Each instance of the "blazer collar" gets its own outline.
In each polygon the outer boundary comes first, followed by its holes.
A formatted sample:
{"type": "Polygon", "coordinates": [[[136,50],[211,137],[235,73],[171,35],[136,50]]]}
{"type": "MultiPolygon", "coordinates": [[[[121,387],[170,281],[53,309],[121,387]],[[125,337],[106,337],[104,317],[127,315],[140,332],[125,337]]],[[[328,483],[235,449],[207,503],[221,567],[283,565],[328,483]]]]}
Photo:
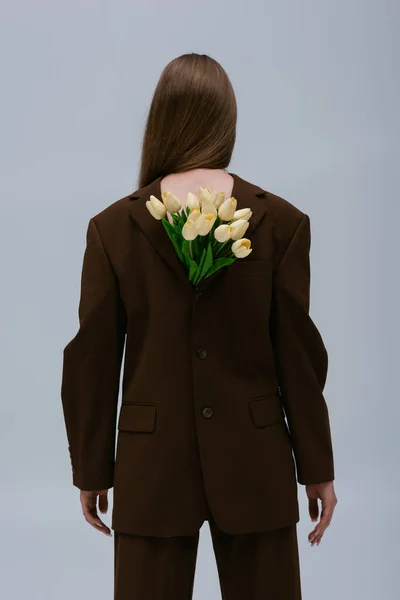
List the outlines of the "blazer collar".
{"type": "MultiPolygon", "coordinates": [[[[152,194],[161,200],[161,180],[164,176],[160,176],[148,184],[128,195],[130,216],[141,229],[150,242],[187,288],[195,289],[193,285],[189,280],[186,269],[179,259],[163,225],[150,214],[145,203],[152,194]]],[[[249,182],[232,172],[227,172],[234,178],[232,195],[237,201],[237,209],[249,208],[253,211],[245,237],[250,237],[266,212],[266,203],[262,198],[267,192],[259,186],[249,182]]],[[[197,285],[196,289],[201,290],[208,286],[213,279],[226,268],[223,268],[215,272],[197,285]]]]}

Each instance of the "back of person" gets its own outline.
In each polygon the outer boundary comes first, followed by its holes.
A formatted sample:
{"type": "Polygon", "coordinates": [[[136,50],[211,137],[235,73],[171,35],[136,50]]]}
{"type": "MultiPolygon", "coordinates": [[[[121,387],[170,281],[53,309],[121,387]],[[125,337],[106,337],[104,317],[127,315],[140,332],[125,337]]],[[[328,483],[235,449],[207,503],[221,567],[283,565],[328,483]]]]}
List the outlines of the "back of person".
{"type": "MultiPolygon", "coordinates": [[[[61,392],[75,486],[81,490],[82,509],[87,521],[104,534],[112,533],[96,512],[108,510],[107,489],[114,488],[112,521],[115,543],[115,598],[137,597],[187,599],[191,593],[200,526],[209,521],[224,599],[301,598],[296,525],[299,520],[297,482],[306,486],[312,520],[318,519],[318,498],[325,509],[309,540],[318,544],[332,517],[335,505],[333,453],[328,410],[323,394],[327,371],[327,352],[319,332],[309,313],[310,251],[310,217],[288,201],[228,169],[235,142],[237,110],[234,92],[226,73],[218,63],[206,55],[187,54],[175,59],[164,68],[151,103],[144,139],[138,189],[108,205],[89,220],[82,270],[79,329],[64,349],[62,388],[61,392]],[[196,282],[176,245],[183,222],[190,220],[195,228],[193,202],[199,202],[198,218],[208,193],[234,206],[235,212],[224,227],[247,212],[246,237],[239,238],[247,252],[234,254],[226,265],[196,282]],[[123,357],[122,404],[118,412],[119,385],[123,357]],[[181,209],[168,211],[175,201],[181,209]]],[[[222,212],[209,203],[214,216],[210,236],[222,222],[222,212]]],[[[193,260],[196,244],[187,243],[193,260]]],[[[216,257],[221,249],[211,237],[216,257]]]]}

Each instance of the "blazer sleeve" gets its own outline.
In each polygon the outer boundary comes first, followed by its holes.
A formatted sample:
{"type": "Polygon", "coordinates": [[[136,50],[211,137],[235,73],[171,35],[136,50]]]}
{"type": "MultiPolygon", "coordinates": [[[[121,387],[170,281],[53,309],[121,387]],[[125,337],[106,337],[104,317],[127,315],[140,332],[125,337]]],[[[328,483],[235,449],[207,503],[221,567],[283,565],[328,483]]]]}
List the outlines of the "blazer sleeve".
{"type": "Polygon", "coordinates": [[[320,483],[334,480],[334,461],[328,409],[323,394],[328,368],[328,355],[320,334],[309,314],[310,290],[310,263],[309,256],[311,241],[309,216],[304,212],[275,270],[274,279],[271,317],[271,339],[275,356],[282,404],[284,408],[292,441],[297,473],[297,479],[300,484],[320,483]]]}
{"type": "Polygon", "coordinates": [[[113,484],[113,476],[115,452],[116,421],[121,364],[126,330],[126,318],[123,303],[118,290],[118,282],[102,243],[94,217],[89,220],[86,237],[86,248],[84,253],[81,277],[80,301],[78,310],[79,328],[75,336],[64,348],[62,372],[61,397],[72,468],[72,483],[80,489],[89,491],[112,488],[113,484]]]}

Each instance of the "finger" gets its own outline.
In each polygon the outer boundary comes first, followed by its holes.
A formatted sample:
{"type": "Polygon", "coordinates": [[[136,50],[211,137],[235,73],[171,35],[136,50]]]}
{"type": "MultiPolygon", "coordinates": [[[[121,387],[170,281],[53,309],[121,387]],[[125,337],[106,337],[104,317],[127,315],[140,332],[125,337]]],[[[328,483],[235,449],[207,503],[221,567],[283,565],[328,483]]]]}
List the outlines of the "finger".
{"type": "Polygon", "coordinates": [[[324,533],[328,526],[329,526],[332,519],[334,507],[332,504],[328,506],[324,506],[321,513],[321,517],[320,521],[314,529],[309,535],[309,542],[316,542],[320,536],[324,533]]]}
{"type": "Polygon", "coordinates": [[[112,536],[110,528],[105,524],[100,521],[100,523],[96,523],[94,524],[90,523],[91,527],[92,526],[98,531],[108,536],[112,536]]]}
{"type": "Polygon", "coordinates": [[[100,519],[96,518],[85,517],[88,523],[97,530],[107,535],[111,535],[111,531],[100,519]]]}
{"type": "Polygon", "coordinates": [[[87,522],[96,529],[107,535],[111,535],[111,531],[107,525],[98,517],[95,507],[90,507],[83,505],[82,507],[84,516],[87,522]]]}
{"type": "Polygon", "coordinates": [[[311,541],[310,542],[311,546],[317,545],[318,546],[319,546],[321,541],[324,534],[324,532],[321,532],[320,534],[311,541]]]}
{"type": "Polygon", "coordinates": [[[108,500],[107,493],[99,496],[99,501],[98,503],[100,512],[102,513],[106,513],[108,509],[108,500]]]}
{"type": "Polygon", "coordinates": [[[312,521],[316,521],[318,519],[319,511],[318,503],[317,499],[308,497],[309,503],[309,513],[312,521]]]}

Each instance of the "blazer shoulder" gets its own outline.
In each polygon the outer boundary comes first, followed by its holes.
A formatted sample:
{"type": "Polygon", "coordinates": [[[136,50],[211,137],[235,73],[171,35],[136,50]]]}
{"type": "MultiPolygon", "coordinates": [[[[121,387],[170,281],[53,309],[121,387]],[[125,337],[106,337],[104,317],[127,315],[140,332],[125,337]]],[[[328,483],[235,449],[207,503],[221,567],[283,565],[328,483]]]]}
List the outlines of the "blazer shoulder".
{"type": "Polygon", "coordinates": [[[308,215],[298,207],[291,202],[284,198],[265,189],[265,194],[264,198],[267,203],[267,216],[270,226],[272,234],[275,259],[275,264],[279,264],[280,260],[291,241],[300,223],[304,219],[309,219],[308,215]]]}
{"type": "Polygon", "coordinates": [[[286,199],[267,190],[265,190],[265,195],[269,217],[271,222],[273,223],[275,227],[283,231],[287,231],[289,234],[294,232],[299,223],[306,215],[302,210],[286,199]]]}
{"type": "Polygon", "coordinates": [[[132,201],[131,194],[129,194],[114,201],[92,216],[91,220],[94,221],[96,226],[103,241],[108,248],[118,244],[118,239],[122,240],[124,234],[127,230],[129,225],[129,208],[132,201]]]}
{"type": "Polygon", "coordinates": [[[130,194],[114,201],[98,212],[91,217],[90,221],[94,222],[103,245],[109,258],[114,262],[114,257],[119,255],[123,250],[124,245],[129,229],[129,207],[131,200],[130,194]]]}
{"type": "Polygon", "coordinates": [[[129,203],[131,202],[131,195],[126,195],[114,201],[98,212],[94,215],[92,217],[96,224],[98,226],[102,229],[107,229],[118,223],[127,216],[128,212],[129,203]]]}
{"type": "Polygon", "coordinates": [[[261,202],[265,202],[268,215],[268,220],[275,230],[284,235],[287,231],[289,235],[294,232],[297,226],[305,215],[298,207],[284,198],[253,182],[235,175],[237,188],[238,192],[254,194],[258,197],[261,202]]]}

